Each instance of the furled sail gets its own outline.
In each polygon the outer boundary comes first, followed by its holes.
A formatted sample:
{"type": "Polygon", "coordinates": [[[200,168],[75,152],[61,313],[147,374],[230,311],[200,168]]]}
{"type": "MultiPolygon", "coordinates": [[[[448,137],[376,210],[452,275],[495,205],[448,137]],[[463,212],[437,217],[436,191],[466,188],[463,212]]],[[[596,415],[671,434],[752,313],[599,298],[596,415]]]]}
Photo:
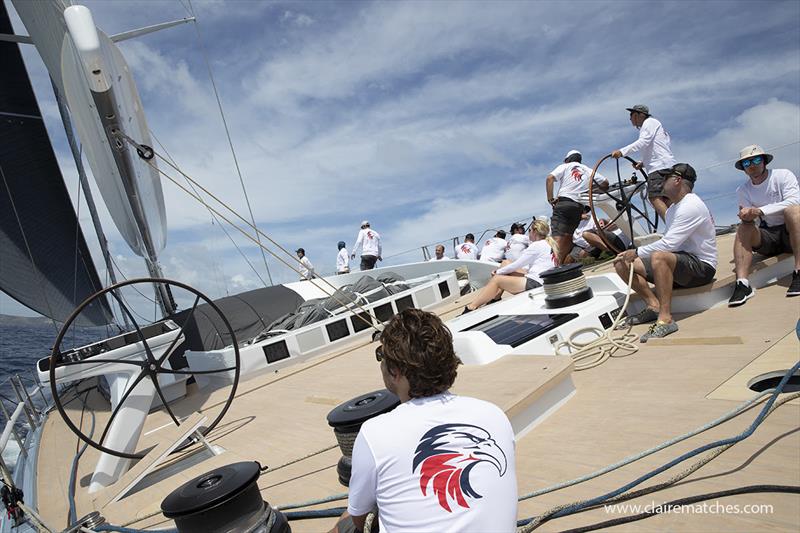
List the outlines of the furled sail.
{"type": "MultiPolygon", "coordinates": [[[[0,62],[3,78],[0,88],[0,289],[31,309],[62,323],[80,302],[102,288],[66,188],[17,45],[0,41],[0,62]]],[[[79,322],[84,325],[103,325],[113,321],[107,301],[98,299],[83,314],[79,322]]],[[[13,33],[5,5],[0,1],[0,33],[13,33]]]]}

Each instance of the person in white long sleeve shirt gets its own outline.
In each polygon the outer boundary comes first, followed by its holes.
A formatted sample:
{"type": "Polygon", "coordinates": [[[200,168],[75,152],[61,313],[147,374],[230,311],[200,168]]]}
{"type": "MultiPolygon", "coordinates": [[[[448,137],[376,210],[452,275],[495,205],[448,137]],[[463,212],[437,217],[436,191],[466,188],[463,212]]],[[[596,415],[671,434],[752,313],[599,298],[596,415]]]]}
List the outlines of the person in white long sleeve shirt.
{"type": "Polygon", "coordinates": [[[619,253],[613,264],[619,276],[627,282],[630,270],[634,268],[633,287],[646,303],[646,308],[639,313],[628,317],[628,323],[632,325],[655,322],[645,334],[640,337],[640,342],[646,342],[650,338],[662,337],[678,331],[678,325],[673,320],[671,313],[671,302],[673,285],[680,287],[695,287],[711,283],[716,272],[717,260],[716,238],[714,222],[709,210],[702,200],[692,192],[697,174],[690,165],[681,163],[672,167],[664,182],[663,192],[671,203],[665,214],[666,230],[662,238],[645,246],[619,253]],[[655,284],[655,292],[648,286],[648,281],[655,284]]]}
{"type": "Polygon", "coordinates": [[[511,234],[507,241],[507,244],[505,252],[505,262],[512,262],[519,258],[524,251],[526,250],[530,243],[528,236],[526,235],[525,224],[516,222],[511,225],[510,232],[511,234]]]}
{"type": "Polygon", "coordinates": [[[505,230],[500,230],[496,232],[495,236],[485,241],[480,253],[480,261],[500,263],[503,260],[507,243],[505,239],[506,235],[505,230]]]}
{"type": "Polygon", "coordinates": [[[344,241],[340,241],[337,243],[338,251],[336,262],[336,269],[337,275],[349,273],[350,272],[349,261],[349,255],[344,241]]]}
{"type": "Polygon", "coordinates": [[[631,108],[625,108],[630,114],[630,120],[633,126],[640,130],[638,139],[632,143],[613,152],[612,157],[619,158],[638,151],[641,156],[641,161],[635,165],[637,169],[644,169],[647,176],[648,197],[660,217],[664,220],[667,205],[662,196],[664,177],[663,172],[673,167],[676,162],[670,146],[670,137],[660,121],[650,115],[649,108],[644,105],[636,105],[631,108]]]}
{"type": "Polygon", "coordinates": [[[788,169],[766,169],[773,157],[757,145],[751,145],[742,149],[735,167],[747,174],[747,180],[737,189],[739,210],[738,215],[741,221],[734,242],[734,258],[737,281],[728,305],[732,307],[744,304],[755,292],[748,280],[751,268],[753,252],[766,256],[772,256],[784,253],[793,253],[795,263],[791,281],[786,296],[800,296],[800,188],[797,177],[788,169]]]}
{"type": "Polygon", "coordinates": [[[316,277],[313,266],[309,259],[305,256],[305,252],[303,248],[299,248],[296,250],[296,254],[299,260],[300,281],[309,280],[316,277]]]}
{"type": "Polygon", "coordinates": [[[361,249],[361,256],[360,271],[369,270],[374,268],[377,261],[382,261],[382,253],[381,238],[380,234],[371,228],[369,221],[365,220],[361,222],[361,227],[350,258],[355,259],[357,250],[361,249]]]}
{"type": "Polygon", "coordinates": [[[490,280],[481,290],[474,300],[464,308],[463,314],[474,310],[492,301],[500,300],[504,291],[515,294],[541,286],[541,273],[552,268],[557,265],[557,243],[549,234],[550,230],[549,225],[543,219],[537,219],[531,226],[529,230],[529,238],[531,243],[518,259],[494,271],[490,280]],[[526,267],[527,275],[522,273],[526,267]]]}
{"type": "MultiPolygon", "coordinates": [[[[589,191],[590,179],[594,170],[582,164],[582,154],[576,150],[570,150],[566,155],[563,163],[557,166],[546,178],[546,192],[548,201],[553,207],[553,212],[550,224],[552,231],[552,235],[558,245],[559,253],[558,261],[560,265],[564,263],[573,246],[573,233],[581,221],[581,217],[586,207],[583,203],[583,195],[589,191]],[[554,194],[554,186],[556,181],[560,184],[558,189],[554,194]]],[[[596,172],[593,179],[600,190],[604,191],[608,189],[608,179],[596,172]]]]}
{"type": "Polygon", "coordinates": [[[455,247],[455,257],[460,260],[468,259],[471,260],[476,260],[478,257],[478,249],[474,242],[475,238],[471,232],[465,235],[465,242],[455,247]]]}

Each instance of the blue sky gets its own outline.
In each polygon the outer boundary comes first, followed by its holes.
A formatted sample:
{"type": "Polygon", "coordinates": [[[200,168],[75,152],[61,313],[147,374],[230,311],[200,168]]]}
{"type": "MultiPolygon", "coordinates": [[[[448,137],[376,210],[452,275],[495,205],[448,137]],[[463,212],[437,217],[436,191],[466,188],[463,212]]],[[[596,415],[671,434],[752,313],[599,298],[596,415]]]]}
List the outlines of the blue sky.
{"type": "MultiPolygon", "coordinates": [[[[773,167],[800,171],[800,6],[799,2],[500,2],[290,2],[194,1],[200,34],[217,83],[258,226],[290,251],[302,245],[317,268],[325,273],[334,269],[337,241],[354,242],[361,219],[368,218],[384,238],[385,256],[537,214],[548,214],[543,179],[571,148],[581,149],[588,164],[637,138],[624,108],[644,102],[670,133],[677,160],[693,164],[699,175],[696,192],[707,199],[718,224],[735,221],[735,187],[745,176],[731,165],[741,147],[755,142],[774,149],[773,167]]],[[[151,130],[185,171],[246,216],[247,212],[194,25],[188,24],[119,44],[137,81],[151,130]]],[[[203,208],[171,183],[163,181],[170,230],[162,261],[166,276],[188,282],[216,297],[261,285],[258,278],[203,208]]],[[[109,34],[187,16],[188,0],[87,2],[99,27],[109,34]]],[[[75,173],[44,67],[31,46],[23,52],[70,190],[77,190],[75,173]]],[[[128,277],[144,274],[144,266],[127,248],[105,212],[104,225],[115,257],[128,277]]],[[[248,241],[236,240],[266,280],[261,254],[248,241]]],[[[296,275],[270,258],[269,262],[275,282],[295,280],[296,275]]],[[[3,296],[0,313],[22,314],[20,307],[3,296]]],[[[90,246],[96,248],[90,221],[82,218],[90,246]]],[[[422,258],[419,251],[386,261],[403,262],[422,258]]],[[[19,34],[26,32],[5,0],[19,34]]]]}

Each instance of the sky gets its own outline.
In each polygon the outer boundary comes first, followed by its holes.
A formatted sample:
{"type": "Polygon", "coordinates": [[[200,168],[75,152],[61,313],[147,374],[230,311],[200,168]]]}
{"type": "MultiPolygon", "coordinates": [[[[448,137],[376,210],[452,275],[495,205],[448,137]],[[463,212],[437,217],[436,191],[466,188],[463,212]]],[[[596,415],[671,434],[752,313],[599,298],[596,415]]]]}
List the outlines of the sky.
{"type": "MultiPolygon", "coordinates": [[[[422,259],[421,245],[452,242],[452,238],[551,213],[545,197],[545,178],[570,149],[579,149],[588,165],[637,138],[625,108],[645,103],[670,133],[675,157],[696,167],[699,177],[694,191],[707,200],[718,225],[736,221],[735,189],[745,176],[732,165],[742,147],[756,142],[776,156],[771,166],[800,173],[800,2],[493,1],[329,2],[141,0],[79,1],[90,9],[98,27],[109,35],[188,16],[193,9],[198,21],[118,43],[134,75],[158,153],[168,153],[182,170],[246,217],[250,217],[209,75],[212,71],[257,227],[290,252],[301,246],[320,273],[333,272],[339,239],[352,246],[364,218],[383,236],[384,266],[422,259]]],[[[269,278],[259,249],[232,229],[233,244],[203,206],[162,177],[169,229],[161,261],[166,277],[182,280],[214,298],[262,286],[269,278]]],[[[79,210],[90,249],[99,250],[83,199],[78,196],[77,176],[45,68],[32,46],[21,47],[67,185],[79,210]]],[[[94,189],[113,256],[125,278],[146,275],[144,263],[128,249],[94,189]]],[[[296,281],[297,274],[267,255],[273,282],[296,281]]],[[[2,295],[0,314],[32,314],[2,295]]],[[[27,34],[9,0],[5,0],[17,33],[27,34]]],[[[599,170],[615,180],[614,167],[608,164],[599,170]]]]}

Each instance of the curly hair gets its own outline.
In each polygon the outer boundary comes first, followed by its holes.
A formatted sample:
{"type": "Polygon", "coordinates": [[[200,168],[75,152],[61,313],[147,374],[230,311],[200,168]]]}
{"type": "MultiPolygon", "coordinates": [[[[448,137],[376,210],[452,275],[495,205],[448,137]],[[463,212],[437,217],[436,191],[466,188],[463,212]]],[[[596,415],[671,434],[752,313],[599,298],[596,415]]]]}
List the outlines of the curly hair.
{"type": "Polygon", "coordinates": [[[454,352],[452,335],[440,318],[431,313],[411,308],[397,314],[387,325],[380,338],[383,345],[384,358],[391,369],[395,369],[405,376],[410,385],[409,396],[415,398],[431,396],[444,392],[450,388],[454,382],[457,374],[457,367],[461,362],[454,352]]]}

